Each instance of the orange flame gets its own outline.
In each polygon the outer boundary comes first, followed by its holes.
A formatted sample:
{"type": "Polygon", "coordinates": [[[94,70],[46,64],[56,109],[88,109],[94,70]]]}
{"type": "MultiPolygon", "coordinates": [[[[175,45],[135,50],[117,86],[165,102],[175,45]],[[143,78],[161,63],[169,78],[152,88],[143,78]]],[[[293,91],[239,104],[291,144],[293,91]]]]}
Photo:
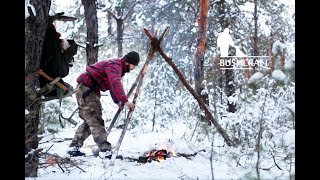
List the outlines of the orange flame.
{"type": "Polygon", "coordinates": [[[167,145],[165,144],[163,144],[159,146],[158,150],[154,149],[150,151],[147,151],[145,154],[145,156],[147,156],[149,161],[152,160],[161,161],[165,160],[168,155],[171,156],[177,156],[175,151],[167,145]]]}

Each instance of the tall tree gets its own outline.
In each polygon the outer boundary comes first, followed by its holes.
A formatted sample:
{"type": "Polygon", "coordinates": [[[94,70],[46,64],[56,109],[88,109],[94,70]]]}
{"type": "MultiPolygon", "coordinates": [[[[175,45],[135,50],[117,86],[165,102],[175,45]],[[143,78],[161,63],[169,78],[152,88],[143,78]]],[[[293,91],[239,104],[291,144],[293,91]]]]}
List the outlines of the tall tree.
{"type": "MultiPolygon", "coordinates": [[[[199,28],[198,35],[198,39],[197,50],[195,54],[195,67],[194,72],[195,86],[195,90],[205,103],[207,105],[209,104],[208,95],[206,92],[202,92],[204,89],[204,83],[203,85],[204,75],[203,66],[205,53],[207,45],[207,38],[206,34],[207,32],[208,16],[208,12],[209,4],[208,0],[200,0],[200,12],[198,22],[199,28]]],[[[201,117],[202,120],[205,117],[201,117]]]]}
{"type": "MultiPolygon", "coordinates": [[[[219,23],[222,31],[226,28],[230,28],[228,27],[231,26],[231,22],[233,22],[232,16],[229,15],[230,11],[231,8],[225,0],[220,0],[222,1],[217,2],[217,7],[219,23]]],[[[228,97],[232,96],[233,95],[235,91],[234,78],[234,73],[232,69],[226,69],[224,70],[225,80],[225,92],[228,97]]],[[[236,107],[234,103],[230,103],[229,100],[227,103],[229,112],[234,112],[236,111],[236,107]]],[[[219,79],[221,87],[224,86],[222,84],[223,80],[221,75],[219,78],[219,79]]],[[[229,53],[230,55],[230,50],[229,53]]]]}
{"type": "Polygon", "coordinates": [[[25,19],[25,109],[27,113],[25,115],[25,154],[28,155],[25,161],[25,177],[37,177],[37,173],[39,161],[38,150],[38,136],[39,115],[41,102],[41,98],[38,98],[38,96],[36,88],[39,87],[39,82],[37,73],[39,69],[40,65],[40,60],[42,52],[42,46],[47,26],[51,1],[49,0],[29,0],[28,11],[29,16],[25,19]]]}
{"type": "MultiPolygon", "coordinates": [[[[259,41],[258,36],[258,0],[254,0],[254,12],[253,16],[254,20],[254,28],[253,45],[253,56],[258,56],[259,54],[258,45],[259,41]]],[[[253,68],[254,72],[256,72],[257,65],[256,67],[256,64],[253,68]]],[[[255,61],[256,61],[255,57],[254,60],[255,61]]]]}
{"type": "Polygon", "coordinates": [[[124,6],[119,4],[119,5],[116,6],[116,13],[112,12],[111,10],[107,10],[109,15],[110,16],[114,19],[115,19],[117,27],[117,36],[118,52],[118,57],[122,57],[123,55],[123,45],[124,27],[124,21],[133,14],[133,10],[134,6],[139,2],[136,2],[125,12],[124,6]]]}
{"type": "Polygon", "coordinates": [[[81,0],[82,3],[84,7],[84,11],[86,24],[87,30],[86,52],[87,58],[87,63],[88,65],[97,62],[98,54],[98,47],[99,49],[98,40],[98,23],[96,7],[96,1],[88,0],[81,0]]]}

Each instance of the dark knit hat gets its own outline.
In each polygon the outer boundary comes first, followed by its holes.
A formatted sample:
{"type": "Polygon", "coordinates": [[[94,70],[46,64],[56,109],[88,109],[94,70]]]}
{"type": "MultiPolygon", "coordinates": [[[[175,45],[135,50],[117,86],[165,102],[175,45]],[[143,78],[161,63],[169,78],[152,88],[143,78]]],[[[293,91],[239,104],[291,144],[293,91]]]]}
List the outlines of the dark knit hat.
{"type": "Polygon", "coordinates": [[[126,53],[124,57],[125,61],[129,63],[134,65],[138,65],[140,60],[139,54],[135,51],[131,51],[127,53],[127,55],[126,53]]]}

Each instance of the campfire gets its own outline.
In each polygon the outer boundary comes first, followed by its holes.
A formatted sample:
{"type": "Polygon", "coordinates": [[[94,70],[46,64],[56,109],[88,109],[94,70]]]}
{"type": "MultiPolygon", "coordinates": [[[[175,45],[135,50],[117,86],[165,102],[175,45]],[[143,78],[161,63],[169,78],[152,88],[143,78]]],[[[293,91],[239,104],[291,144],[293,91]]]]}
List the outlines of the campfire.
{"type": "MultiPolygon", "coordinates": [[[[162,161],[166,160],[167,158],[174,157],[184,157],[190,160],[199,153],[197,152],[190,154],[175,152],[175,150],[166,145],[163,145],[158,148],[151,148],[151,150],[145,151],[142,156],[140,156],[137,158],[128,157],[124,157],[121,155],[117,155],[115,159],[128,160],[131,162],[146,163],[150,163],[153,161],[161,162],[162,161]]],[[[111,155],[107,157],[110,159],[112,158],[112,155],[111,155]]],[[[200,150],[199,152],[204,151],[205,153],[205,150],[200,150]]]]}
{"type": "Polygon", "coordinates": [[[157,161],[159,162],[165,160],[170,157],[175,157],[176,155],[175,151],[174,150],[170,151],[169,152],[169,148],[165,147],[167,148],[160,148],[159,150],[153,149],[149,151],[146,152],[144,156],[140,156],[138,162],[144,163],[148,162],[157,161]]]}

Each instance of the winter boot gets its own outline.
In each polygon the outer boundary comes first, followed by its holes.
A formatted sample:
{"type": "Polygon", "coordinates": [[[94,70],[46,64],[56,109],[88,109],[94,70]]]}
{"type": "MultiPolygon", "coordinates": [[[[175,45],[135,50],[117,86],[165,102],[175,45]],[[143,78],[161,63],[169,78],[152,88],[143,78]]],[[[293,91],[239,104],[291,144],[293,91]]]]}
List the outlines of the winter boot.
{"type": "Polygon", "coordinates": [[[110,151],[102,152],[100,151],[98,155],[101,159],[111,159],[112,155],[112,152],[110,151]]]}
{"type": "Polygon", "coordinates": [[[86,154],[82,152],[79,150],[79,147],[69,147],[67,153],[71,156],[83,156],[86,154]]]}

